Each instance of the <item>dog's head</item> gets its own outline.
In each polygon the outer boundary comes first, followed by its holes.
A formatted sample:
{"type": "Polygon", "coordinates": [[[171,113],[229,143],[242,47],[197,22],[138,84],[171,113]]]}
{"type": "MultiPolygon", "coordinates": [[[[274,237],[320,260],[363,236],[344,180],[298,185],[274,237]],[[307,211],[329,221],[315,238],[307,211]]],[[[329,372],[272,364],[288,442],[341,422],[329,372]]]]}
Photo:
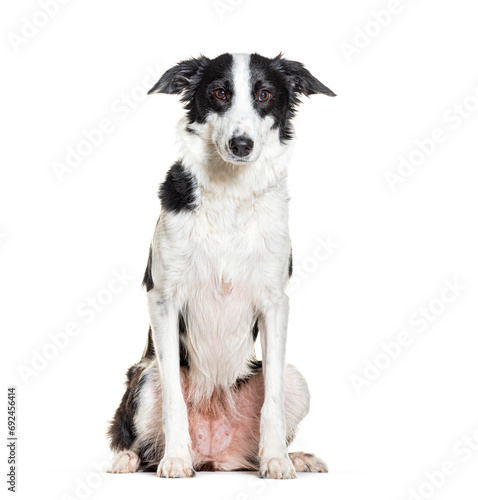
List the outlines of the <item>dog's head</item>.
{"type": "Polygon", "coordinates": [[[255,54],[223,54],[214,59],[203,57],[191,59],[181,62],[166,72],[148,93],[182,94],[189,120],[188,132],[199,134],[212,145],[223,160],[234,164],[257,161],[265,148],[283,144],[292,138],[291,120],[301,96],[320,93],[330,96],[336,95],[312,75],[301,63],[285,59],[280,55],[272,59],[255,54]]]}

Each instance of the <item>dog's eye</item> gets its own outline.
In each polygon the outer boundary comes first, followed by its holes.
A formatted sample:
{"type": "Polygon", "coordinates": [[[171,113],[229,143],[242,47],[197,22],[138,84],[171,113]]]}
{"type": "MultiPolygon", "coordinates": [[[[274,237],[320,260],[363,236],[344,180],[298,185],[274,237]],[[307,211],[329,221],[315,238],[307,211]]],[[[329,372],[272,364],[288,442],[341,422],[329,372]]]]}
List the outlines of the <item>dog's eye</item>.
{"type": "Polygon", "coordinates": [[[265,102],[271,99],[271,93],[267,90],[263,89],[259,91],[257,95],[257,100],[261,102],[265,102]]]}
{"type": "Polygon", "coordinates": [[[220,88],[214,91],[214,95],[217,99],[222,100],[226,100],[226,92],[224,89],[220,88]]]}

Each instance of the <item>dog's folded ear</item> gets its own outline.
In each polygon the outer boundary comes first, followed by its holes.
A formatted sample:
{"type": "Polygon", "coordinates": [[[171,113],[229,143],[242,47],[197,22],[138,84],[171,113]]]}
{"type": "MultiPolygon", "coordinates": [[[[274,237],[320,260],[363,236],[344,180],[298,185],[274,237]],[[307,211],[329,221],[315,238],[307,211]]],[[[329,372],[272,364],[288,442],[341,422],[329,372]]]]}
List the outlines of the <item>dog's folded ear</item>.
{"type": "Polygon", "coordinates": [[[302,63],[288,60],[282,57],[282,53],[272,60],[277,70],[278,70],[285,76],[290,88],[293,92],[307,96],[318,93],[330,96],[337,96],[334,92],[324,85],[307,70],[302,63]]]}
{"type": "Polygon", "coordinates": [[[148,94],[160,93],[171,94],[178,94],[187,89],[196,82],[200,81],[200,76],[209,59],[201,55],[199,58],[192,58],[179,63],[165,72],[154,86],[149,90],[148,94]]]}

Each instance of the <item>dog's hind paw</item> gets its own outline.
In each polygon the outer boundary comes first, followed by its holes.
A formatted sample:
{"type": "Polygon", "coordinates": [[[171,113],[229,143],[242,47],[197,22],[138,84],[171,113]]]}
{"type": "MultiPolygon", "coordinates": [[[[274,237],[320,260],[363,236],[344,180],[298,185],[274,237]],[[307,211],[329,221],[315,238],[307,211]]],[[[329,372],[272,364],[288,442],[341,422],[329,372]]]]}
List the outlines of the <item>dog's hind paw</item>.
{"type": "Polygon", "coordinates": [[[123,451],[116,454],[112,461],[110,466],[107,471],[109,473],[132,473],[137,471],[140,464],[140,460],[137,454],[131,451],[123,451]]]}
{"type": "Polygon", "coordinates": [[[190,459],[188,460],[180,458],[164,457],[161,461],[158,467],[156,475],[157,477],[168,478],[180,478],[195,477],[195,472],[190,459]]]}
{"type": "Polygon", "coordinates": [[[328,473],[328,467],[326,463],[319,458],[314,455],[309,453],[299,452],[295,452],[293,453],[289,453],[289,456],[297,472],[311,472],[328,473]]]}

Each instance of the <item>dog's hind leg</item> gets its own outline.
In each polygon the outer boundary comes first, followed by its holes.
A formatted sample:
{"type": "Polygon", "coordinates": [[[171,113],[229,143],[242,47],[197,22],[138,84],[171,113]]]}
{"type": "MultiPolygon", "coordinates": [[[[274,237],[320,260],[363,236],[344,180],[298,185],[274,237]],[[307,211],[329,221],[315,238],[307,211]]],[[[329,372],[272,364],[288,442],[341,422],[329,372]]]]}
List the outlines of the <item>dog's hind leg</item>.
{"type": "MultiPolygon", "coordinates": [[[[264,380],[261,368],[259,372],[241,385],[235,394],[236,404],[236,409],[239,415],[231,433],[232,439],[225,452],[215,459],[211,470],[259,470],[259,447],[260,433],[259,429],[260,411],[264,401],[264,380]]],[[[307,414],[310,406],[310,396],[307,384],[303,376],[293,365],[287,364],[284,373],[284,384],[285,394],[284,403],[286,430],[286,447],[292,442],[295,436],[298,426],[307,414]]],[[[299,452],[301,453],[288,453],[289,457],[296,471],[301,472],[311,471],[322,472],[327,472],[327,465],[313,454],[299,452]]],[[[206,470],[200,466],[197,470],[206,470]]]]}
{"type": "MultiPolygon", "coordinates": [[[[302,375],[294,366],[290,364],[286,366],[285,375],[285,407],[286,429],[286,440],[287,446],[293,441],[298,426],[301,420],[307,415],[310,405],[310,396],[307,383],[302,375]]],[[[328,472],[328,468],[325,462],[311,453],[297,452],[289,453],[289,457],[297,472],[328,472]]]]}
{"type": "Polygon", "coordinates": [[[289,457],[293,463],[294,467],[297,472],[320,472],[324,473],[328,472],[328,468],[325,462],[324,463],[321,459],[310,453],[298,452],[292,452],[294,453],[289,453],[289,457]]]}
{"type": "Polygon", "coordinates": [[[145,367],[145,363],[140,363],[133,366],[128,370],[127,375],[126,390],[108,430],[108,436],[110,439],[110,447],[116,453],[107,472],[114,473],[130,473],[138,471],[141,465],[135,420],[143,386],[145,379],[144,373],[145,367]]]}
{"type": "Polygon", "coordinates": [[[107,472],[112,473],[131,473],[135,472],[139,469],[140,465],[140,458],[135,452],[131,451],[121,451],[116,454],[113,459],[107,472]]]}

